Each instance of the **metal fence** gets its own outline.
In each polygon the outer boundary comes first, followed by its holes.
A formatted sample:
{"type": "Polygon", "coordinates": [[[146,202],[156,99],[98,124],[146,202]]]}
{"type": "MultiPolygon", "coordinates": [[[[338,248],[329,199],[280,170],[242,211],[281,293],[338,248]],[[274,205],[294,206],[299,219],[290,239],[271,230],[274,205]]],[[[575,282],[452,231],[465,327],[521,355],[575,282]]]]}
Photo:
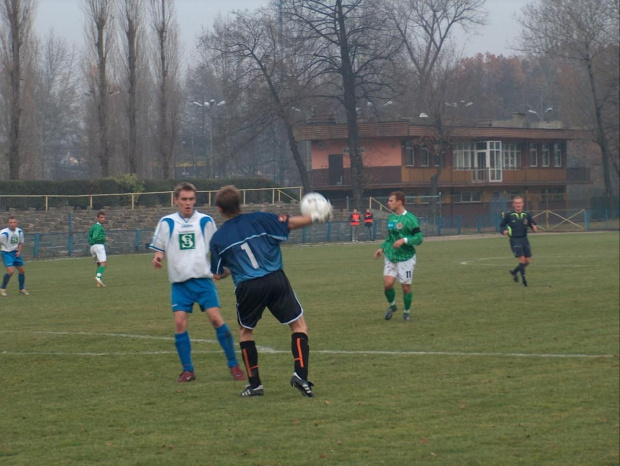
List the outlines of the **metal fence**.
{"type": "MultiPolygon", "coordinates": [[[[118,193],[67,195],[0,195],[0,211],[12,208],[43,210],[47,211],[52,207],[71,207],[97,209],[110,206],[123,207],[134,209],[138,207],[168,206],[174,207],[173,191],[162,191],[160,192],[126,193],[118,193]]],[[[243,204],[254,203],[261,203],[298,202],[301,198],[303,187],[291,187],[289,188],[261,188],[239,189],[243,204]]],[[[197,195],[197,205],[213,206],[217,190],[210,190],[202,191],[198,190],[197,195]]]]}
{"type": "MultiPolygon", "coordinates": [[[[65,257],[82,257],[91,255],[87,239],[88,232],[78,232],[28,233],[23,249],[23,254],[26,259],[39,259],[65,257]]],[[[620,225],[619,217],[593,217],[590,211],[585,210],[577,211],[551,212],[548,211],[531,212],[539,226],[539,231],[557,232],[607,230],[619,231],[620,225]]],[[[438,218],[419,216],[422,231],[425,237],[476,234],[486,233],[490,234],[498,232],[501,218],[497,216],[492,217],[485,215],[442,217],[438,218]]],[[[292,244],[351,242],[351,229],[348,221],[333,221],[326,224],[318,224],[291,231],[287,243],[292,244]]],[[[113,229],[107,230],[109,241],[106,247],[108,254],[128,254],[149,252],[148,247],[154,232],[154,228],[142,229],[113,229]]],[[[387,218],[376,218],[371,232],[366,228],[359,228],[359,241],[382,241],[385,237],[387,218]]]]}

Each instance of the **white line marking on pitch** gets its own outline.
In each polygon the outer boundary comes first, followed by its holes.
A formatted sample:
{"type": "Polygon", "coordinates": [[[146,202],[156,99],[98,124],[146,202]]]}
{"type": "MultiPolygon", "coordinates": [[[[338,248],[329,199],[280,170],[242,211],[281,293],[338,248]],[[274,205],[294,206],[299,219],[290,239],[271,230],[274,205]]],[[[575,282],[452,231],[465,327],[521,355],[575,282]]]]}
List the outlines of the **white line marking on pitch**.
{"type": "MultiPolygon", "coordinates": [[[[133,334],[111,333],[78,332],[60,331],[10,331],[0,330],[0,333],[17,333],[59,335],[75,335],[98,336],[116,337],[134,339],[146,339],[157,340],[174,341],[173,337],[143,335],[133,334]]],[[[219,343],[215,340],[196,338],[191,337],[191,342],[199,342],[213,344],[219,343]]],[[[256,347],[263,352],[268,353],[274,351],[272,348],[259,346],[256,347]]],[[[114,353],[93,353],[93,355],[106,354],[116,354],[114,353]]],[[[146,352],[137,352],[134,354],[150,354],[146,352]]],[[[45,353],[31,353],[34,354],[47,354],[45,353]]],[[[133,354],[131,353],[117,353],[120,354],[133,354]]],[[[164,351],[160,354],[166,354],[164,351]]],[[[61,355],[65,353],[57,353],[61,355]]],[[[82,353],[86,355],[90,353],[82,353]]],[[[150,353],[154,355],[158,353],[150,353]]],[[[80,354],[78,353],[70,353],[73,354],[80,354]]]]}
{"type": "MultiPolygon", "coordinates": [[[[481,262],[499,260],[507,261],[506,257],[502,256],[503,257],[495,257],[479,258],[467,260],[462,260],[458,261],[458,265],[478,265],[492,267],[505,267],[505,264],[487,264],[481,262]]],[[[575,268],[590,267],[584,264],[548,264],[536,262],[536,266],[545,268],[549,267],[575,268]]],[[[539,260],[542,258],[538,257],[535,259],[539,260]]]]}
{"type": "MultiPolygon", "coordinates": [[[[417,356],[436,356],[497,357],[542,358],[613,358],[618,356],[611,354],[568,354],[546,353],[517,353],[483,352],[435,351],[389,351],[367,350],[352,351],[342,350],[313,350],[313,354],[370,355],[417,356]]],[[[2,354],[11,355],[47,355],[70,356],[119,356],[176,354],[176,351],[147,351],[125,352],[46,352],[26,351],[22,352],[12,351],[3,351],[2,354]]],[[[26,332],[0,331],[0,333],[19,333],[63,335],[74,335],[107,336],[139,339],[174,340],[168,337],[128,334],[109,333],[73,332],[62,332],[42,331],[26,332]]],[[[274,354],[290,354],[289,350],[278,350],[268,347],[258,347],[260,352],[274,354]]],[[[196,354],[220,353],[216,350],[210,351],[192,350],[196,354]]],[[[192,338],[192,341],[211,343],[218,343],[213,340],[192,338]]]]}

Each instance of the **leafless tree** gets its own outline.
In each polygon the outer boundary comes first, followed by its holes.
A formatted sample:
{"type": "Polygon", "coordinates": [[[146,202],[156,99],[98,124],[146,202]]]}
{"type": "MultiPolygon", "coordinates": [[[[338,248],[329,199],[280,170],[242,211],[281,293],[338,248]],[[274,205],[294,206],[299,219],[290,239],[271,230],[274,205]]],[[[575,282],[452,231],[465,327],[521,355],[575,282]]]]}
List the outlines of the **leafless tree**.
{"type": "Polygon", "coordinates": [[[58,37],[51,31],[40,43],[40,48],[37,61],[37,82],[35,98],[39,139],[39,149],[41,153],[41,177],[55,180],[63,175],[61,171],[62,166],[72,166],[64,163],[63,157],[68,153],[77,161],[81,158],[76,150],[77,141],[81,132],[80,124],[81,120],[79,70],[77,52],[75,48],[70,48],[64,39],[58,37]]]}
{"type": "Polygon", "coordinates": [[[144,73],[145,61],[145,52],[143,14],[144,0],[117,0],[120,27],[122,32],[121,43],[123,52],[122,61],[123,79],[126,90],[126,110],[128,126],[128,135],[127,154],[129,174],[138,174],[138,149],[139,118],[138,109],[146,86],[144,73]]]}
{"type": "Polygon", "coordinates": [[[174,152],[179,129],[180,109],[179,67],[180,61],[178,39],[178,28],[173,0],[150,0],[149,11],[152,31],[155,41],[155,53],[157,58],[154,65],[155,82],[158,89],[157,93],[158,109],[157,135],[159,140],[159,148],[162,166],[162,176],[165,180],[174,178],[174,152]]]}
{"type": "Polygon", "coordinates": [[[25,79],[25,71],[28,67],[29,49],[32,45],[31,40],[31,32],[34,10],[36,4],[35,0],[0,0],[0,54],[2,77],[5,85],[2,92],[6,108],[8,147],[6,151],[9,165],[9,179],[14,180],[20,179],[20,169],[23,157],[20,132],[23,125],[23,91],[22,84],[25,79]]]}
{"type": "Polygon", "coordinates": [[[486,15],[484,8],[486,0],[388,0],[386,8],[392,25],[403,42],[403,54],[411,72],[412,79],[408,80],[405,85],[409,87],[407,94],[412,96],[412,101],[406,104],[415,109],[415,113],[426,115],[424,121],[430,123],[434,128],[434,136],[420,141],[435,159],[436,171],[431,178],[431,194],[435,196],[444,161],[444,156],[451,143],[454,122],[464,116],[459,106],[461,99],[465,105],[469,100],[466,94],[467,90],[460,85],[464,81],[456,79],[460,55],[452,39],[457,28],[467,32],[485,23],[486,15]]]}
{"type": "Polygon", "coordinates": [[[105,177],[110,175],[111,153],[109,131],[109,102],[110,96],[118,91],[110,86],[111,61],[115,44],[115,28],[113,12],[113,0],[84,0],[83,7],[86,20],[85,31],[88,54],[86,62],[85,76],[89,88],[88,93],[96,110],[96,128],[89,134],[96,139],[92,141],[92,147],[101,169],[101,174],[105,177]]]}
{"type": "Polygon", "coordinates": [[[417,83],[421,91],[432,79],[432,73],[443,52],[452,45],[451,39],[458,28],[467,32],[485,24],[486,16],[484,9],[486,0],[387,0],[386,8],[390,21],[405,45],[404,50],[414,70],[417,83]]]}
{"type": "Polygon", "coordinates": [[[337,99],[345,112],[348,129],[348,139],[354,207],[361,208],[364,192],[367,182],[364,171],[364,164],[360,144],[360,137],[358,121],[358,100],[372,100],[373,96],[382,94],[391,81],[390,76],[392,61],[400,49],[401,43],[388,26],[384,12],[384,3],[379,0],[283,0],[283,17],[297,25],[296,32],[297,39],[312,45],[305,48],[311,51],[311,66],[321,69],[321,76],[324,81],[324,95],[337,99]]]}
{"type": "Polygon", "coordinates": [[[213,33],[203,39],[203,46],[210,47],[221,57],[235,61],[236,76],[235,81],[244,92],[267,97],[267,101],[263,100],[259,113],[250,115],[254,127],[260,126],[263,130],[272,125],[275,118],[282,122],[287,141],[305,191],[310,189],[307,168],[301,155],[298,144],[293,132],[295,119],[292,114],[301,100],[303,89],[310,85],[308,70],[304,67],[300,69],[294,66],[300,62],[295,60],[298,51],[293,41],[284,41],[284,27],[272,10],[262,9],[252,12],[246,11],[234,13],[232,20],[216,22],[213,33]]]}
{"type": "Polygon", "coordinates": [[[519,22],[522,27],[519,49],[540,56],[550,56],[570,64],[584,76],[589,104],[584,110],[586,117],[584,121],[590,121],[593,134],[593,139],[600,148],[605,188],[605,197],[607,206],[612,207],[613,184],[611,166],[615,167],[615,176],[618,177],[618,157],[617,144],[613,153],[610,141],[618,141],[618,93],[619,13],[617,0],[542,0],[530,3],[523,8],[519,22]]]}

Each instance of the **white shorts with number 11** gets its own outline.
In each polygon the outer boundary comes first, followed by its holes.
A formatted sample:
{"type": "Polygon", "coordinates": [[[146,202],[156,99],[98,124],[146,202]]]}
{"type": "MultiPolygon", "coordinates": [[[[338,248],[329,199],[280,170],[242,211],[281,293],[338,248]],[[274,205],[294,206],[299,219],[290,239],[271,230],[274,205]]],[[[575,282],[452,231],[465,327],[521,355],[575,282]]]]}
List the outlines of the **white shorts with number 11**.
{"type": "Polygon", "coordinates": [[[384,258],[384,276],[388,276],[395,277],[398,282],[402,284],[412,284],[416,261],[416,255],[414,257],[408,260],[400,262],[392,262],[386,258],[384,258]]]}

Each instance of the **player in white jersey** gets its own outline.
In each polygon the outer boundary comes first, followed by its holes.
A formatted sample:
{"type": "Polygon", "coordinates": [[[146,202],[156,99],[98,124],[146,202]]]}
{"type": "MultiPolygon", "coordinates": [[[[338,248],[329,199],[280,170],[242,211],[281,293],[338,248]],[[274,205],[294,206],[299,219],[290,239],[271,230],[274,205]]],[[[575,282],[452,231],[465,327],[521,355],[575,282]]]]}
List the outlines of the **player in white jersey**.
{"type": "Polygon", "coordinates": [[[0,290],[0,296],[5,297],[7,296],[6,288],[10,279],[16,267],[19,273],[18,277],[19,289],[19,293],[25,295],[29,294],[25,287],[25,271],[24,262],[21,253],[22,246],[24,243],[24,234],[22,230],[17,227],[17,219],[12,215],[8,220],[8,227],[0,230],[0,252],[7,271],[3,278],[0,290]]]}
{"type": "Polygon", "coordinates": [[[194,210],[196,199],[196,189],[191,183],[181,183],[174,188],[174,202],[178,209],[177,213],[165,216],[159,221],[150,247],[155,253],[152,263],[157,270],[163,267],[163,259],[167,258],[167,269],[172,288],[171,297],[175,323],[175,344],[183,369],[178,379],[180,383],[194,381],[195,377],[191,354],[191,344],[188,331],[188,319],[195,303],[199,305],[201,311],[206,312],[216,332],[218,340],[226,355],[231,375],[237,380],[245,380],[245,375],[239,366],[236,357],[233,338],[229,328],[221,316],[218,294],[213,282],[210,267],[209,245],[212,235],[217,229],[212,217],[194,210]]]}

